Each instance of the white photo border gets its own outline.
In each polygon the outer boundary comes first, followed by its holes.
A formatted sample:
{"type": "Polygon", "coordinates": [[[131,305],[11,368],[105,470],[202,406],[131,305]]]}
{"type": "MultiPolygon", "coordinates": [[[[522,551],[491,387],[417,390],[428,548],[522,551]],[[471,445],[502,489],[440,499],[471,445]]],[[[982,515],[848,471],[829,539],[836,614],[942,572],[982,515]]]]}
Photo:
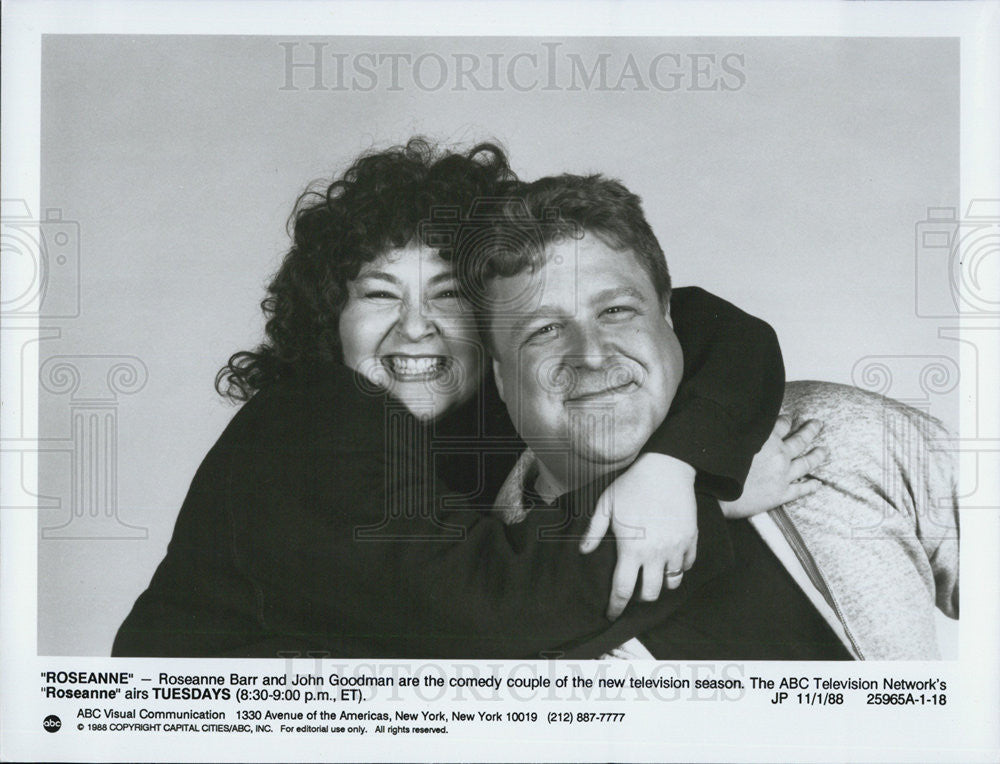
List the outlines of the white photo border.
{"type": "MultiPolygon", "coordinates": [[[[948,671],[958,680],[952,707],[938,715],[940,730],[905,724],[886,711],[881,722],[868,710],[864,719],[830,709],[809,709],[831,729],[824,739],[810,738],[811,724],[794,716],[722,709],[714,703],[677,717],[685,727],[648,716],[639,738],[608,737],[604,743],[579,739],[563,729],[481,749],[470,739],[425,745],[408,738],[337,739],[337,749],[317,739],[295,738],[294,746],[262,744],[257,740],[198,735],[157,753],[145,737],[45,736],[40,727],[36,689],[41,668],[107,670],[110,659],[45,660],[36,656],[38,522],[34,512],[9,509],[0,498],[0,595],[2,756],[7,759],[62,760],[84,759],[245,760],[389,759],[402,756],[423,759],[653,760],[946,760],[993,761],[1000,750],[1000,483],[998,423],[983,420],[983,413],[995,412],[1000,369],[995,354],[970,341],[961,343],[962,402],[959,449],[977,456],[979,501],[989,508],[962,513],[964,599],[958,660],[926,671],[948,671]],[[665,743],[662,736],[683,730],[686,738],[665,743]]],[[[1000,200],[1000,5],[994,2],[726,2],[420,2],[15,2],[3,3],[2,88],[2,195],[39,204],[41,39],[46,34],[90,34],[309,35],[321,30],[340,35],[388,35],[731,36],[958,37],[961,42],[961,206],[964,211],[972,200],[1000,200]]],[[[38,395],[30,381],[38,378],[37,344],[3,343],[0,364],[3,395],[0,433],[21,432],[19,422],[37,421],[38,395]]],[[[1000,332],[999,322],[964,315],[941,325],[1000,332]]],[[[4,460],[3,492],[14,483],[4,460]]],[[[854,667],[849,675],[862,675],[866,669],[854,667]]],[[[3,282],[5,294],[17,285],[3,282]]]]}

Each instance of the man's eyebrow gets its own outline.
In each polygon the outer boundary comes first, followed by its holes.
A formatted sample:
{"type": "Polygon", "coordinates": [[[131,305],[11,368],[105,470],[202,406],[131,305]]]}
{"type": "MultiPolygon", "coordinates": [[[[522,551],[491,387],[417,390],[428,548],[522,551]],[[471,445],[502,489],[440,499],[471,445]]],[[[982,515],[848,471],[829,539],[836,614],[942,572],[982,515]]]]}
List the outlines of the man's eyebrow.
{"type": "Polygon", "coordinates": [[[364,271],[358,275],[358,280],[370,278],[384,280],[397,285],[400,283],[399,279],[392,275],[383,271],[372,270],[370,271],[364,271]]]}
{"type": "Polygon", "coordinates": [[[645,295],[634,287],[628,286],[621,286],[603,290],[594,295],[591,301],[593,303],[599,303],[619,297],[631,297],[645,303],[646,299],[645,295]]]}

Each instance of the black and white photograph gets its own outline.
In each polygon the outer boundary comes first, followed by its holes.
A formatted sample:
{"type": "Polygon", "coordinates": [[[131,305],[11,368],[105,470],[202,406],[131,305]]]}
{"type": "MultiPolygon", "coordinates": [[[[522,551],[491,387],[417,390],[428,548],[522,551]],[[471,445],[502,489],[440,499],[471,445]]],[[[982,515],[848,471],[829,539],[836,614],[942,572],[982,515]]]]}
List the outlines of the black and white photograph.
{"type": "Polygon", "coordinates": [[[1000,748],[998,680],[998,238],[996,41],[978,33],[1000,26],[997,3],[586,4],[400,3],[109,3],[15,4],[4,4],[3,425],[4,759],[211,760],[991,760],[1000,748]],[[843,724],[854,730],[817,749],[812,738],[843,724]],[[750,5],[766,13],[771,29],[750,20],[750,5]]]}

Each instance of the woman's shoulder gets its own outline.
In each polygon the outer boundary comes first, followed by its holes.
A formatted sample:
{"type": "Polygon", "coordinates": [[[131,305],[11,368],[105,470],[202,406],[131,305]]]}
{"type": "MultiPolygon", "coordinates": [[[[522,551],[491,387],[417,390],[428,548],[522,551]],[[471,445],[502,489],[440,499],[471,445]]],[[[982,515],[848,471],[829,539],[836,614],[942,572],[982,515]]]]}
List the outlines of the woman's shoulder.
{"type": "Polygon", "coordinates": [[[287,446],[301,452],[320,442],[328,444],[331,439],[348,441],[362,447],[366,442],[382,438],[388,399],[385,393],[345,366],[331,365],[313,368],[302,374],[280,378],[258,391],[236,413],[217,445],[237,447],[267,445],[271,451],[287,446]]]}

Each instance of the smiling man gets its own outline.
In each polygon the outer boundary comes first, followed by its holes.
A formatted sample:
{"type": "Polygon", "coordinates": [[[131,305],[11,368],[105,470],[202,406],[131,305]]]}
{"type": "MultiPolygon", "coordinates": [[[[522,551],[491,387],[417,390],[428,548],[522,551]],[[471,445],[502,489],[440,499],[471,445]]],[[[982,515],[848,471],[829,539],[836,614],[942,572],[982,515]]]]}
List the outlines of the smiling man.
{"type": "Polygon", "coordinates": [[[598,236],[587,232],[581,239],[567,238],[546,248],[544,265],[495,280],[492,287],[495,297],[521,314],[510,326],[494,325],[491,336],[497,386],[522,439],[538,454],[549,453],[554,457],[540,461],[540,491],[552,498],[579,484],[581,479],[628,466],[657,424],[665,418],[682,376],[683,360],[667,307],[637,256],[623,256],[598,236]],[[572,458],[560,459],[559,454],[572,454],[572,458]]]}
{"type": "MultiPolygon", "coordinates": [[[[928,444],[941,435],[940,424],[917,411],[872,394],[827,383],[791,383],[786,393],[786,411],[794,417],[823,419],[833,466],[817,471],[824,488],[773,512],[699,529],[714,536],[712,560],[700,555],[695,565],[721,564],[726,570],[701,584],[669,621],[618,648],[624,656],[669,659],[818,659],[935,657],[934,604],[953,617],[957,612],[958,544],[954,472],[945,454],[932,454],[928,444]],[[906,441],[895,444],[891,460],[882,455],[884,424],[903,421],[906,441]],[[916,464],[904,455],[907,450],[927,456],[916,464]]],[[[669,308],[692,290],[671,290],[664,254],[643,214],[640,199],[617,182],[600,177],[564,175],[535,181],[505,207],[508,231],[465,281],[481,285],[480,324],[491,348],[498,387],[517,430],[529,447],[502,488],[496,507],[509,523],[522,521],[530,510],[554,513],[553,528],[566,528],[574,515],[591,511],[596,493],[585,488],[630,465],[668,413],[684,366],[669,308]]],[[[753,348],[734,347],[732,353],[753,354],[753,348]]]]}

